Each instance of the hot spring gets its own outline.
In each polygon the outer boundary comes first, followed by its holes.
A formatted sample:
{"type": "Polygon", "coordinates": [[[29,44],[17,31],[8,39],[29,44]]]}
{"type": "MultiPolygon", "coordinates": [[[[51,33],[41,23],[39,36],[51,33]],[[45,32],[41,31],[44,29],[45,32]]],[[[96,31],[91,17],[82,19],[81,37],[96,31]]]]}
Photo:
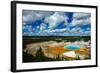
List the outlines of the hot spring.
{"type": "Polygon", "coordinates": [[[71,50],[79,50],[80,48],[80,46],[74,45],[68,45],[63,47],[66,49],[71,50]]]}

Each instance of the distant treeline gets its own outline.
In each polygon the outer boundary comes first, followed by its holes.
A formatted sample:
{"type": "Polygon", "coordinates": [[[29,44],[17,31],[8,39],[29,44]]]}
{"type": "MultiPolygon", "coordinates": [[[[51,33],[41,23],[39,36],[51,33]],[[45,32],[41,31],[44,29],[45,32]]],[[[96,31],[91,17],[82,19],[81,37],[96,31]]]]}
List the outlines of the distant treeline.
{"type": "Polygon", "coordinates": [[[33,38],[42,39],[40,38],[46,39],[51,38],[49,39],[56,38],[90,38],[92,36],[23,36],[24,39],[35,39],[33,38]]]}

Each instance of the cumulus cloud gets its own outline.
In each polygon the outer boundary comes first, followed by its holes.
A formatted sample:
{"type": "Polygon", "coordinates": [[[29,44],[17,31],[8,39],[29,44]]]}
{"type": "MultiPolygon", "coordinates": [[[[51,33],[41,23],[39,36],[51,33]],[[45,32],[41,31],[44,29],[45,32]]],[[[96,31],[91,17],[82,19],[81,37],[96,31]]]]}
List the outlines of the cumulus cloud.
{"type": "Polygon", "coordinates": [[[53,12],[51,10],[50,12],[46,11],[40,11],[28,10],[23,10],[23,14],[22,12],[23,16],[22,18],[23,20],[23,25],[27,24],[28,23],[33,23],[37,20],[40,20],[47,16],[49,16],[53,14],[53,12]]]}
{"type": "Polygon", "coordinates": [[[51,32],[57,32],[61,33],[62,32],[66,32],[68,30],[65,28],[61,29],[57,29],[49,31],[51,32]]]}
{"type": "Polygon", "coordinates": [[[76,36],[87,36],[91,35],[91,32],[89,27],[84,29],[83,29],[80,27],[75,27],[71,29],[70,28],[70,33],[68,33],[69,35],[76,36]]]}
{"type": "Polygon", "coordinates": [[[55,12],[54,14],[48,17],[46,17],[44,21],[46,21],[44,22],[49,24],[49,28],[51,29],[55,29],[59,24],[60,23],[64,21],[66,26],[67,24],[67,19],[68,17],[62,12],[55,12]]]}
{"type": "Polygon", "coordinates": [[[46,24],[42,23],[40,25],[40,31],[44,31],[46,28],[46,24]]]}
{"type": "Polygon", "coordinates": [[[92,33],[90,31],[86,31],[85,30],[84,35],[90,35],[92,33]]]}
{"type": "Polygon", "coordinates": [[[30,25],[25,25],[27,26],[23,26],[22,31],[23,29],[23,35],[31,35],[34,31],[35,33],[35,28],[31,28],[33,27],[30,25]]]}
{"type": "Polygon", "coordinates": [[[22,29],[26,31],[33,31],[33,29],[31,25],[29,26],[23,26],[23,28],[22,29]]]}
{"type": "Polygon", "coordinates": [[[89,13],[75,13],[73,14],[73,18],[72,25],[75,26],[80,25],[84,25],[91,24],[91,14],[89,13]]]}
{"type": "Polygon", "coordinates": [[[81,18],[85,19],[83,18],[91,17],[91,14],[89,13],[74,13],[73,16],[74,19],[83,19],[81,18]]]}
{"type": "Polygon", "coordinates": [[[85,18],[87,19],[83,19],[77,20],[78,19],[73,19],[72,24],[73,25],[75,26],[80,25],[86,25],[91,23],[91,19],[89,18],[85,18]]]}
{"type": "Polygon", "coordinates": [[[76,28],[72,28],[71,31],[73,33],[79,33],[81,30],[82,29],[78,27],[76,28]]]}
{"type": "Polygon", "coordinates": [[[90,25],[91,23],[91,14],[89,13],[72,13],[71,19],[70,16],[66,15],[67,11],[65,14],[65,12],[61,12],[47,11],[41,11],[27,10],[23,10],[23,18],[22,16],[23,20],[23,35],[36,36],[36,35],[41,36],[41,35],[43,36],[47,35],[46,36],[52,35],[65,36],[72,36],[77,35],[75,36],[79,35],[77,36],[82,35],[90,35],[90,26],[88,26],[87,25],[90,25]],[[36,25],[35,27],[35,22],[38,23],[37,19],[38,20],[40,20],[42,21],[38,24],[40,25],[36,25]],[[70,19],[70,22],[67,21],[70,19]],[[82,25],[86,25],[87,26],[85,26],[82,25]],[[31,24],[33,25],[28,25],[31,24]],[[34,24],[32,24],[33,22],[34,24]]]}

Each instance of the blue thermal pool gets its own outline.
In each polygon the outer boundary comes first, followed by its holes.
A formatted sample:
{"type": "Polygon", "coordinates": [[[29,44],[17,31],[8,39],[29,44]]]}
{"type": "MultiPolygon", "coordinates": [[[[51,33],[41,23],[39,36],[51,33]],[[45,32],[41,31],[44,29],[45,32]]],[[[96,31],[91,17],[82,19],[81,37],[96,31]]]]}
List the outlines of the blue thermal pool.
{"type": "Polygon", "coordinates": [[[79,50],[80,48],[80,46],[74,45],[67,45],[69,46],[64,46],[65,49],[74,50],[79,50]]]}

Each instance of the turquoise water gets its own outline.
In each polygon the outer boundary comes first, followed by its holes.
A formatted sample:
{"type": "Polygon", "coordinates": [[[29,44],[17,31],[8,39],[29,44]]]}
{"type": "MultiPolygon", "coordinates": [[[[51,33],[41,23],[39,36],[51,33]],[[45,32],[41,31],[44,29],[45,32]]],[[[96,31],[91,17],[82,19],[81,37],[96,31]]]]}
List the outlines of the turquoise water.
{"type": "Polygon", "coordinates": [[[80,46],[74,45],[70,45],[68,46],[64,46],[65,49],[74,50],[79,50],[80,48],[80,46]]]}

